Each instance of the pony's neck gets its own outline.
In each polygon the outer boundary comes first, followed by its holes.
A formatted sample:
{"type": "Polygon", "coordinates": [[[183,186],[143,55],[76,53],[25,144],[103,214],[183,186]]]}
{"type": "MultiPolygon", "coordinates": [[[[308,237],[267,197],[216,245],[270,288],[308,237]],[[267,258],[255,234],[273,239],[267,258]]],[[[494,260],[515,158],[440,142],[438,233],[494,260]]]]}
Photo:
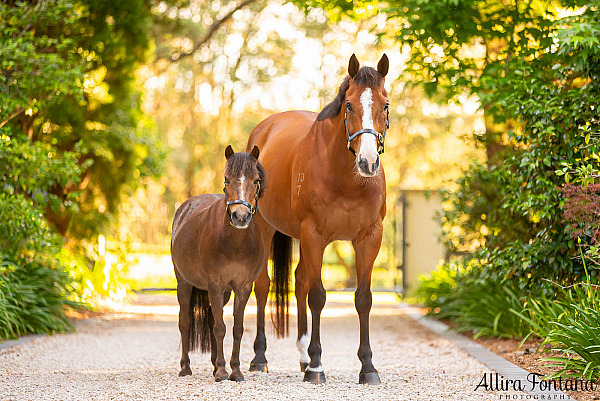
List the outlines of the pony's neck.
{"type": "Polygon", "coordinates": [[[348,149],[347,137],[345,129],[344,119],[344,115],[341,111],[338,115],[330,119],[330,126],[323,129],[322,133],[326,139],[327,153],[327,159],[333,175],[347,184],[353,181],[353,178],[356,172],[355,158],[348,149]]]}

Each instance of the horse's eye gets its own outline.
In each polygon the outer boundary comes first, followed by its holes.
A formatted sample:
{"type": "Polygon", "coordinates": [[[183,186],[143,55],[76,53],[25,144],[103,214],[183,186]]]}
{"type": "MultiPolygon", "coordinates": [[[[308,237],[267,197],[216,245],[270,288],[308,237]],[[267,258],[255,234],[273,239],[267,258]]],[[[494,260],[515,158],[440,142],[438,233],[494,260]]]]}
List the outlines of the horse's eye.
{"type": "Polygon", "coordinates": [[[254,179],[254,185],[259,185],[260,183],[260,179],[256,179],[255,181],[254,179]]]}
{"type": "Polygon", "coordinates": [[[384,112],[387,112],[389,108],[389,102],[385,104],[384,107],[384,112]]]}
{"type": "Polygon", "coordinates": [[[230,180],[226,177],[225,176],[224,183],[226,184],[230,184],[230,180]]]}
{"type": "Polygon", "coordinates": [[[346,110],[348,111],[352,111],[352,107],[350,103],[351,102],[346,102],[346,110]]]}

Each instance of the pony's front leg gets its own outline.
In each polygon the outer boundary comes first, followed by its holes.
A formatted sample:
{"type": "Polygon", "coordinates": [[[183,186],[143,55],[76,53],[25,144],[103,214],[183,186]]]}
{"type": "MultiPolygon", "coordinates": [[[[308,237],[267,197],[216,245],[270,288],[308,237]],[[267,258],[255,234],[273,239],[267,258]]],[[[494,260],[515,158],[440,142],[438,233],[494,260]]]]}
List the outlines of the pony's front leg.
{"type": "Polygon", "coordinates": [[[360,343],[358,353],[362,366],[359,376],[359,384],[380,384],[381,382],[377,371],[372,362],[372,353],[369,336],[369,317],[372,304],[371,281],[371,276],[374,262],[376,258],[380,248],[382,238],[383,226],[380,220],[377,223],[362,232],[352,241],[356,256],[357,288],[355,295],[355,306],[358,313],[360,325],[360,343]]]}
{"type": "Polygon", "coordinates": [[[235,290],[234,305],[234,316],[233,339],[233,345],[232,356],[230,362],[232,372],[228,379],[235,381],[243,381],[244,379],[242,372],[240,370],[240,361],[239,357],[240,353],[240,347],[244,329],[243,323],[244,317],[244,311],[250,294],[252,290],[252,281],[242,287],[235,290]]]}
{"type": "Polygon", "coordinates": [[[226,330],[226,326],[223,319],[224,292],[221,286],[216,282],[211,282],[209,286],[208,290],[212,313],[214,318],[213,335],[215,336],[217,348],[215,366],[216,370],[214,374],[215,381],[219,382],[228,378],[228,373],[225,367],[225,361],[223,347],[223,342],[226,330]]]}
{"type": "Polygon", "coordinates": [[[298,334],[297,345],[300,352],[300,363],[302,368],[308,354],[310,361],[305,370],[304,380],[316,384],[325,383],[325,376],[321,362],[320,323],[321,312],[325,304],[326,294],[321,279],[321,268],[325,243],[311,224],[303,223],[301,232],[300,245],[300,259],[296,273],[296,295],[298,307],[298,334]],[[307,294],[308,296],[308,305],[311,309],[312,325],[310,344],[308,344],[306,305],[307,294]]]}

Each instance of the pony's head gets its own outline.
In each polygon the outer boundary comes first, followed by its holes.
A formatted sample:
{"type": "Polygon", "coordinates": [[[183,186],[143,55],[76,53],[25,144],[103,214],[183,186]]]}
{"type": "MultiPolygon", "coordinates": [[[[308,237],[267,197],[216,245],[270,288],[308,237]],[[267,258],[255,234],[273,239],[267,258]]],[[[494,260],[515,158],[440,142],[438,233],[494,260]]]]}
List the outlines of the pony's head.
{"type": "Polygon", "coordinates": [[[226,164],[224,174],[224,189],[226,204],[226,209],[229,216],[230,222],[235,228],[242,229],[247,228],[258,206],[258,199],[262,196],[266,186],[266,174],[265,170],[258,160],[259,154],[259,148],[255,145],[250,153],[235,153],[230,144],[225,150],[226,164]]]}
{"type": "Polygon", "coordinates": [[[354,53],[349,60],[348,75],[340,87],[336,99],[322,110],[317,119],[322,120],[338,115],[343,112],[345,117],[346,133],[348,140],[348,149],[354,154],[357,168],[360,175],[364,177],[372,177],[378,174],[380,165],[379,154],[383,152],[385,133],[388,126],[388,94],[384,87],[384,81],[389,69],[389,58],[384,54],[379,61],[376,69],[369,67],[360,68],[360,64],[354,53]]]}

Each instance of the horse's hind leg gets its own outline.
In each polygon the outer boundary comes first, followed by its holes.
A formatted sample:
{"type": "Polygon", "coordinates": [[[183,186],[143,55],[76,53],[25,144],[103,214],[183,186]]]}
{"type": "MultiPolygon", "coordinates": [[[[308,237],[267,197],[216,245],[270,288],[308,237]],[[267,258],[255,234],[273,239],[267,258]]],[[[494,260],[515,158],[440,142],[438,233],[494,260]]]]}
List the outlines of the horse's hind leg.
{"type": "Polygon", "coordinates": [[[232,355],[230,362],[230,365],[232,369],[232,372],[229,379],[233,381],[243,381],[244,379],[242,372],[240,370],[240,359],[239,359],[241,339],[242,339],[244,329],[243,325],[244,315],[244,311],[250,294],[252,290],[252,281],[246,285],[236,290],[234,301],[234,316],[233,339],[234,337],[232,355]]]}
{"type": "Polygon", "coordinates": [[[223,296],[224,292],[220,285],[216,282],[212,282],[209,286],[208,290],[212,313],[214,318],[213,333],[216,340],[217,350],[215,364],[216,370],[215,375],[215,381],[219,382],[228,378],[228,373],[225,367],[225,361],[223,349],[223,342],[226,330],[225,324],[223,320],[223,311],[224,301],[223,296]]]}
{"type": "Polygon", "coordinates": [[[267,346],[265,331],[265,310],[270,287],[270,281],[267,270],[268,259],[271,248],[272,239],[275,231],[269,227],[267,223],[262,220],[258,222],[260,225],[266,254],[263,269],[254,284],[254,291],[257,302],[257,332],[253,347],[254,347],[255,356],[250,364],[249,371],[255,371],[268,372],[268,363],[265,354],[267,346]]]}
{"type": "Polygon", "coordinates": [[[306,358],[303,354],[307,351],[311,361],[305,370],[304,381],[319,384],[325,382],[325,376],[321,362],[320,323],[321,312],[325,304],[326,294],[321,279],[321,268],[325,244],[322,238],[315,236],[315,231],[311,224],[303,224],[301,232],[300,259],[296,273],[296,294],[298,305],[298,320],[299,328],[297,345],[301,353],[301,358],[306,358]],[[304,348],[308,339],[307,334],[306,299],[308,294],[308,305],[311,310],[312,324],[311,339],[307,350],[304,348]]]}
{"type": "Polygon", "coordinates": [[[189,356],[191,322],[190,315],[190,303],[193,286],[182,279],[178,278],[177,295],[178,302],[180,306],[179,317],[179,329],[181,337],[182,356],[180,361],[181,369],[179,376],[186,376],[192,374],[189,356]]]}
{"type": "Polygon", "coordinates": [[[381,222],[360,233],[358,237],[353,240],[353,244],[356,255],[357,289],[355,293],[355,306],[358,313],[360,325],[360,343],[358,351],[358,356],[361,362],[362,366],[359,376],[359,383],[364,384],[380,384],[380,379],[377,371],[372,362],[372,351],[370,346],[369,331],[369,317],[372,304],[371,281],[371,276],[374,262],[380,248],[382,237],[382,225],[381,222]]]}

